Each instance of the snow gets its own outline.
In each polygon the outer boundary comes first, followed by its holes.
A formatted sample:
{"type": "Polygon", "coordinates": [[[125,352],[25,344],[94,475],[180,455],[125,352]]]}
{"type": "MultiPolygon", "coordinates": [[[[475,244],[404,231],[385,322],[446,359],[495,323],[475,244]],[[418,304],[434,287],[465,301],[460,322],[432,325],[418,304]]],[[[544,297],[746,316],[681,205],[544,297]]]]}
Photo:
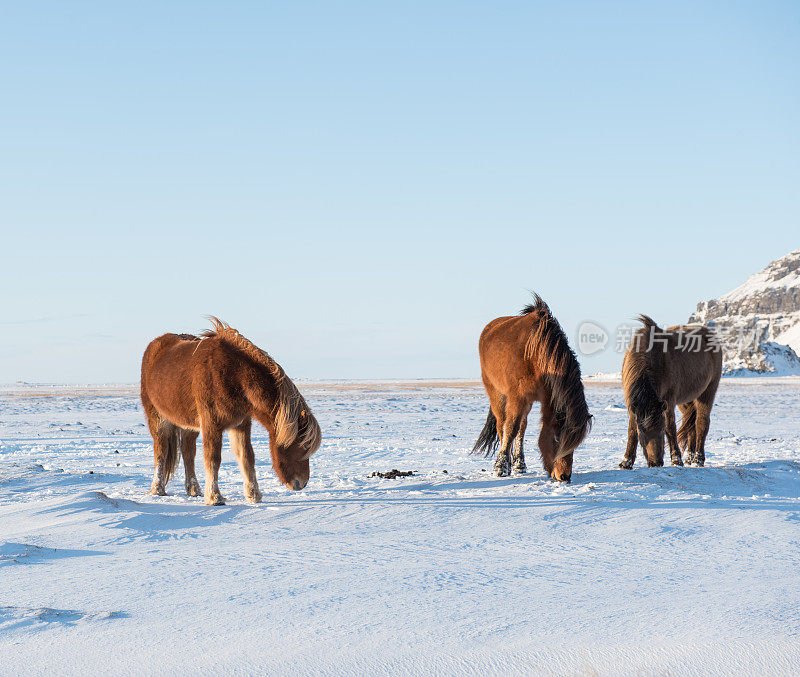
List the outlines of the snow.
{"type": "Polygon", "coordinates": [[[798,322],[776,337],[775,342],[781,344],[789,346],[796,354],[800,355],[800,322],[798,322]]]}
{"type": "Polygon", "coordinates": [[[534,408],[528,435],[529,475],[498,479],[490,475],[491,462],[467,453],[484,422],[488,403],[478,384],[451,382],[301,384],[323,427],[324,445],[312,460],[312,478],[306,490],[295,494],[280,486],[272,475],[264,430],[258,429],[255,444],[263,504],[245,503],[238,467],[226,447],[219,482],[229,504],[212,508],[184,495],[182,467],[163,498],[148,496],[153,455],[134,387],[74,388],[15,386],[0,389],[0,670],[7,674],[114,672],[141,674],[211,670],[235,673],[394,674],[795,674],[800,660],[800,573],[796,564],[800,533],[800,379],[762,379],[722,381],[713,415],[705,468],[644,468],[640,456],[633,472],[616,469],[624,448],[627,415],[618,382],[587,384],[587,398],[595,418],[592,433],[577,453],[570,486],[546,480],[534,452],[538,414],[534,408]],[[415,476],[390,480],[367,477],[373,470],[415,470],[415,476]]]}
{"type": "Polygon", "coordinates": [[[604,372],[598,371],[593,374],[585,376],[584,379],[591,382],[606,382],[621,381],[621,372],[604,372]]]}
{"type": "Polygon", "coordinates": [[[767,374],[779,377],[800,376],[800,359],[790,347],[774,342],[764,341],[759,344],[758,351],[751,354],[746,357],[735,357],[723,362],[723,373],[728,377],[750,377],[767,374]],[[758,369],[753,368],[758,365],[758,369]]]}

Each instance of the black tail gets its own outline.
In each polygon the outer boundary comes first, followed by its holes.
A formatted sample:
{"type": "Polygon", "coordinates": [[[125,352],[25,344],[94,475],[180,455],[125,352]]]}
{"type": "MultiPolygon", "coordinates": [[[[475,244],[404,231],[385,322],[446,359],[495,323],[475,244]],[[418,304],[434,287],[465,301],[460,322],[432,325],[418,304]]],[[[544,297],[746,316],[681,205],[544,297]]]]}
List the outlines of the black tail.
{"type": "Polygon", "coordinates": [[[682,450],[686,452],[689,442],[689,438],[695,431],[697,412],[696,408],[693,404],[688,410],[684,411],[680,427],[677,432],[677,436],[679,445],[682,450]]]}
{"type": "Polygon", "coordinates": [[[646,372],[642,372],[632,385],[629,398],[631,408],[641,426],[646,430],[657,428],[663,415],[667,408],[665,403],[659,399],[650,377],[646,372]]]}
{"type": "Polygon", "coordinates": [[[648,316],[642,314],[637,318],[644,326],[636,332],[623,360],[623,386],[629,407],[635,416],[639,425],[646,429],[656,429],[663,421],[663,415],[667,408],[666,403],[660,399],[654,385],[652,374],[659,354],[655,351],[650,350],[653,333],[660,331],[654,320],[648,316]]]}
{"type": "Polygon", "coordinates": [[[487,418],[486,423],[479,436],[473,448],[472,453],[478,453],[483,452],[485,457],[487,457],[494,453],[499,445],[499,438],[497,432],[497,420],[490,407],[487,418]]]}

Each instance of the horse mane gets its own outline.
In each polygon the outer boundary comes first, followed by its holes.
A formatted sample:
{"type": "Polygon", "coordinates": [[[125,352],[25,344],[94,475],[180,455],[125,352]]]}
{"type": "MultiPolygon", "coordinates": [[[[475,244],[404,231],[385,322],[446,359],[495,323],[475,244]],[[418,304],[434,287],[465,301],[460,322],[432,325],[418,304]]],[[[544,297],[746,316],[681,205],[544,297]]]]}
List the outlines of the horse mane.
{"type": "Polygon", "coordinates": [[[214,328],[201,333],[202,338],[217,338],[240,351],[252,360],[267,370],[273,379],[278,395],[274,413],[276,432],[276,443],[281,446],[287,446],[295,442],[309,450],[308,457],[319,448],[321,441],[321,431],[318,423],[301,393],[279,364],[266,352],[259,348],[231,326],[214,316],[208,316],[214,328]],[[300,418],[305,415],[305,429],[301,431],[300,418]]]}
{"type": "Polygon", "coordinates": [[[666,408],[666,404],[658,397],[653,380],[653,372],[656,366],[655,361],[658,351],[650,350],[651,346],[649,342],[651,331],[662,331],[651,317],[641,314],[636,318],[644,326],[635,332],[624,359],[622,377],[625,394],[631,410],[644,428],[651,429],[656,427],[666,408]]]}
{"type": "Polygon", "coordinates": [[[551,405],[557,417],[563,417],[564,422],[559,439],[558,458],[567,455],[580,444],[590,430],[592,417],[589,413],[585,398],[579,363],[560,324],[552,314],[547,304],[538,294],[534,294],[534,303],[526,305],[522,310],[521,315],[537,313],[538,317],[525,344],[524,356],[526,360],[532,361],[535,367],[545,378],[551,390],[551,405]]]}
{"type": "Polygon", "coordinates": [[[524,306],[520,312],[522,316],[530,314],[534,312],[543,312],[549,314],[551,313],[549,307],[539,294],[534,292],[533,294],[534,298],[534,303],[530,303],[524,306]]]}

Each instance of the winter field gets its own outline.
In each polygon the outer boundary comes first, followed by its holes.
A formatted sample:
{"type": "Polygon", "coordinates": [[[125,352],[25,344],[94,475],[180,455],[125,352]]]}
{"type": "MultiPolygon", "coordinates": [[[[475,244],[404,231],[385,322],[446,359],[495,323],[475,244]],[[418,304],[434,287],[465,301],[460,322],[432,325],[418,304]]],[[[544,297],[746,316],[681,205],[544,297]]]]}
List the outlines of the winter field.
{"type": "Polygon", "coordinates": [[[543,674],[547,675],[798,674],[800,665],[800,379],[724,379],[712,417],[705,468],[644,468],[641,453],[633,472],[616,469],[624,448],[627,415],[618,382],[587,383],[587,399],[595,419],[592,433],[576,454],[571,485],[546,480],[535,449],[539,413],[534,407],[527,442],[529,475],[493,478],[491,462],[467,453],[484,423],[488,402],[476,383],[300,383],[325,434],[306,490],[292,494],[273,479],[264,429],[253,427],[263,504],[246,504],[236,461],[226,447],[219,479],[228,505],[214,508],[184,494],[182,466],[163,498],[148,496],[152,471],[151,445],[135,387],[6,386],[0,389],[0,674],[132,674],[222,672],[234,674],[543,674]],[[413,477],[380,479],[371,472],[415,470],[413,477]]]}

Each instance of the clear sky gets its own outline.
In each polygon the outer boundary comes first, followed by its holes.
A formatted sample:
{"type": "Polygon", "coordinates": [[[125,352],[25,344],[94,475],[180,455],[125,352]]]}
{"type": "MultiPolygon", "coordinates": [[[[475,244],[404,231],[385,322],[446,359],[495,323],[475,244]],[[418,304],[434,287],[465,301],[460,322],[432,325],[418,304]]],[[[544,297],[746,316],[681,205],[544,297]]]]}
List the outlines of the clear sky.
{"type": "MultiPolygon", "coordinates": [[[[418,2],[6,2],[0,11],[0,249],[0,382],[136,382],[142,350],[151,338],[167,331],[200,331],[207,313],[221,316],[274,355],[291,376],[310,378],[478,377],[477,338],[487,320],[519,311],[531,289],[541,292],[575,343],[576,327],[589,318],[612,332],[641,311],[666,324],[685,321],[698,301],[724,293],[772,260],[800,246],[800,2],[434,2],[418,2]]],[[[619,370],[620,355],[610,348],[582,362],[585,372],[619,370]]]]}

